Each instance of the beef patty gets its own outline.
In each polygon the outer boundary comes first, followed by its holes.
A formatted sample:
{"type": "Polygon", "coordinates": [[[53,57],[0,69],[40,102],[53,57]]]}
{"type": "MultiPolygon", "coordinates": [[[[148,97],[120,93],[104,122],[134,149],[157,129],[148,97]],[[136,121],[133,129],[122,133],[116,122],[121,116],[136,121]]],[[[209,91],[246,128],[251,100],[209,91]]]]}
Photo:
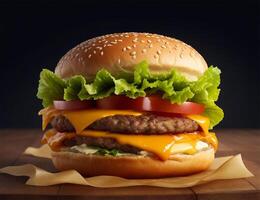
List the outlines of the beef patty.
{"type": "Polygon", "coordinates": [[[89,146],[96,146],[102,148],[112,150],[110,149],[115,149],[119,150],[123,152],[137,154],[141,151],[139,148],[129,145],[125,144],[121,144],[116,141],[115,139],[111,138],[107,138],[101,137],[97,138],[95,137],[77,136],[76,139],[76,144],[78,145],[85,144],[89,146]]]}
{"type": "MultiPolygon", "coordinates": [[[[194,121],[190,119],[183,117],[171,117],[161,116],[150,114],[144,114],[139,116],[127,115],[116,115],[105,117],[94,122],[86,129],[106,131],[110,132],[128,134],[147,134],[145,135],[153,134],[178,133],[189,132],[193,132],[198,130],[199,128],[198,124],[194,121]]],[[[76,132],[73,126],[68,119],[61,115],[60,115],[52,119],[51,125],[58,131],[61,132],[76,132]]]]}

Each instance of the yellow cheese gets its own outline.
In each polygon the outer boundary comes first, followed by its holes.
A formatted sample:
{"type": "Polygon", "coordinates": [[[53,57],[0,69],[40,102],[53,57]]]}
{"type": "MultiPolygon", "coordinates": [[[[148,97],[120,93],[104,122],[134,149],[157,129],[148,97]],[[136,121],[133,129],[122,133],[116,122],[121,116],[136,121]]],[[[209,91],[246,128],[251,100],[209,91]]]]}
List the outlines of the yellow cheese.
{"type": "Polygon", "coordinates": [[[149,152],[153,153],[163,160],[167,160],[171,154],[176,153],[176,144],[189,144],[189,148],[186,146],[183,153],[193,154],[197,151],[196,149],[196,145],[198,141],[204,141],[210,144],[214,147],[217,147],[217,140],[214,133],[209,133],[205,136],[204,136],[198,132],[191,133],[187,134],[167,135],[130,135],[111,133],[100,131],[89,130],[85,130],[77,135],[96,137],[102,137],[113,138],[121,144],[125,144],[133,146],[149,152]]]}
{"type": "MultiPolygon", "coordinates": [[[[192,145],[188,143],[179,143],[181,144],[176,144],[172,146],[171,153],[172,153],[169,158],[174,157],[174,155],[179,154],[186,153],[192,151],[192,149],[194,149],[192,145]]],[[[88,155],[94,154],[98,152],[98,149],[92,146],[89,146],[85,144],[78,144],[80,145],[75,145],[69,148],[69,149],[67,148],[66,150],[72,150],[72,152],[76,152],[74,151],[75,149],[77,153],[78,152],[88,155]]],[[[210,145],[206,143],[201,141],[198,141],[196,144],[196,150],[195,154],[198,151],[202,151],[203,149],[207,149],[209,146],[210,145]]],[[[134,153],[120,152],[115,156],[127,156],[134,153]]],[[[143,150],[139,153],[144,156],[146,155],[149,155],[148,152],[143,150]]]]}
{"type": "Polygon", "coordinates": [[[199,132],[190,133],[186,134],[166,135],[129,135],[112,133],[100,131],[89,130],[85,130],[78,134],[74,133],[60,133],[52,129],[47,131],[44,136],[42,142],[44,143],[48,143],[52,150],[56,151],[62,146],[63,141],[67,139],[69,140],[73,138],[77,135],[93,137],[102,137],[111,138],[115,139],[118,143],[123,144],[130,145],[146,151],[151,152],[158,156],[160,159],[165,160],[169,159],[172,154],[180,153],[193,154],[197,152],[198,148],[198,142],[202,141],[213,146],[216,151],[218,144],[217,138],[214,133],[208,133],[205,137],[199,132]]]}
{"type": "Polygon", "coordinates": [[[201,128],[205,136],[208,132],[209,126],[210,123],[209,118],[206,117],[201,115],[186,115],[186,117],[193,120],[198,123],[198,124],[201,128]]]}
{"type": "MultiPolygon", "coordinates": [[[[72,124],[75,128],[77,133],[81,132],[82,131],[92,123],[97,120],[105,117],[114,115],[118,114],[123,115],[133,115],[137,116],[142,114],[142,112],[133,111],[129,110],[109,110],[93,109],[87,110],[69,111],[64,111],[58,110],[52,107],[48,107],[44,109],[43,109],[38,113],[43,116],[42,117],[42,129],[44,130],[53,117],[60,115],[62,115],[66,117],[72,124]]],[[[198,123],[202,130],[205,136],[208,132],[209,126],[210,123],[209,118],[206,117],[201,115],[183,115],[186,117],[193,120],[198,123]]]]}
{"type": "MultiPolygon", "coordinates": [[[[75,128],[78,135],[96,137],[104,137],[113,138],[121,144],[125,144],[130,145],[155,154],[163,160],[169,159],[170,155],[178,152],[190,154],[194,154],[197,150],[196,145],[199,141],[203,141],[207,143],[212,145],[216,151],[218,144],[217,138],[214,133],[208,133],[209,123],[210,123],[208,118],[200,115],[185,115],[186,117],[195,121],[198,123],[202,130],[202,132],[186,133],[174,135],[128,135],[120,134],[89,130],[83,130],[95,121],[102,118],[118,114],[125,115],[133,115],[137,116],[143,114],[142,112],[138,112],[129,110],[104,110],[92,109],[88,110],[68,111],[63,111],[57,110],[51,106],[40,111],[39,114],[43,116],[43,121],[42,126],[44,130],[47,125],[53,117],[60,115],[65,116],[71,123],[75,128]]],[[[53,149],[57,149],[58,147],[62,146],[62,142],[66,139],[72,138],[77,135],[75,133],[63,133],[59,135],[52,132],[48,134],[45,134],[45,140],[44,142],[49,144],[53,149]]]]}
{"type": "MultiPolygon", "coordinates": [[[[88,126],[95,121],[104,117],[110,116],[118,114],[125,115],[133,115],[137,116],[142,114],[142,112],[133,111],[129,110],[101,110],[96,109],[88,110],[70,111],[66,111],[56,110],[56,109],[52,107],[48,107],[44,109],[43,109],[38,113],[43,116],[42,117],[42,129],[44,130],[53,117],[60,115],[62,115],[69,119],[69,120],[75,128],[77,133],[81,132],[83,130],[88,126]]],[[[204,116],[200,115],[185,115],[186,117],[195,121],[198,123],[204,133],[207,135],[210,122],[208,118],[204,116]]]]}
{"type": "Polygon", "coordinates": [[[40,111],[39,114],[42,115],[42,129],[44,130],[53,117],[60,115],[62,115],[66,117],[71,123],[75,128],[76,132],[79,133],[95,121],[97,120],[105,117],[119,114],[120,115],[133,115],[137,116],[143,114],[140,112],[128,110],[108,110],[94,109],[86,110],[66,111],[57,110],[51,106],[40,111]]]}

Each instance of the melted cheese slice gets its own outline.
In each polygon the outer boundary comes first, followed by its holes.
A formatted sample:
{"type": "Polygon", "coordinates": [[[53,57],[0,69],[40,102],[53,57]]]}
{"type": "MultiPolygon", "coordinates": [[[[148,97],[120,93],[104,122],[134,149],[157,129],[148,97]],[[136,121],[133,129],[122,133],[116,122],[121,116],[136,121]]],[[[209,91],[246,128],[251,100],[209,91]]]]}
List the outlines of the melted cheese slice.
{"type": "Polygon", "coordinates": [[[52,130],[46,132],[43,138],[42,143],[48,143],[51,148],[55,150],[62,146],[62,142],[67,139],[71,139],[77,135],[93,137],[102,137],[111,138],[115,139],[118,143],[123,144],[130,145],[141,149],[146,151],[151,152],[158,156],[161,160],[165,160],[169,159],[172,154],[179,153],[193,154],[197,152],[197,146],[198,142],[202,141],[208,144],[211,144],[216,150],[217,148],[218,142],[216,137],[214,133],[209,133],[204,137],[200,132],[196,132],[187,134],[167,135],[128,135],[112,133],[105,132],[101,131],[85,130],[78,134],[74,133],[54,133],[52,128],[52,130]]]}
{"type": "Polygon", "coordinates": [[[205,136],[208,132],[208,128],[209,129],[210,122],[209,118],[206,117],[201,115],[186,115],[186,117],[193,120],[198,123],[198,124],[201,128],[205,136]]]}
{"type": "Polygon", "coordinates": [[[104,137],[113,138],[121,144],[125,144],[133,146],[155,154],[163,160],[167,160],[171,154],[178,153],[182,153],[193,154],[197,151],[196,146],[199,141],[202,141],[213,146],[216,150],[218,146],[218,142],[216,137],[214,133],[208,133],[209,123],[210,123],[208,118],[200,115],[186,115],[184,116],[195,121],[198,123],[202,130],[202,132],[186,133],[174,135],[128,135],[120,134],[89,130],[83,130],[95,121],[102,118],[118,114],[125,115],[133,115],[137,116],[143,114],[142,112],[138,112],[129,110],[100,110],[96,109],[90,110],[66,111],[61,111],[56,109],[52,107],[48,107],[40,111],[39,113],[42,117],[43,122],[42,127],[44,130],[53,117],[60,115],[62,115],[66,117],[76,129],[76,133],[58,133],[54,131],[46,132],[43,139],[43,143],[48,143],[53,150],[56,150],[62,146],[62,142],[67,139],[70,139],[78,135],[96,137],[104,137]]]}
{"type": "MultiPolygon", "coordinates": [[[[62,115],[66,117],[71,123],[75,128],[76,132],[79,133],[95,121],[108,116],[112,116],[117,114],[124,115],[133,115],[137,116],[143,114],[142,112],[133,111],[129,110],[108,110],[94,109],[88,110],[68,111],[64,111],[58,110],[53,107],[48,107],[44,109],[42,109],[39,113],[39,115],[42,115],[42,129],[44,130],[53,117],[60,115],[62,115]]],[[[201,128],[205,136],[208,132],[210,122],[208,118],[204,116],[200,115],[185,115],[185,117],[186,117],[193,120],[197,122],[201,128]]]]}
{"type": "Polygon", "coordinates": [[[84,136],[99,137],[103,137],[112,138],[121,144],[125,144],[133,146],[146,151],[151,152],[157,155],[160,159],[165,160],[169,159],[170,155],[176,153],[176,147],[179,146],[178,144],[184,144],[184,148],[180,148],[185,151],[181,153],[193,154],[197,152],[196,145],[198,141],[204,141],[210,144],[215,148],[217,148],[217,141],[216,137],[214,133],[208,133],[206,137],[199,133],[201,132],[196,132],[187,134],[167,135],[130,135],[110,133],[101,131],[85,130],[78,134],[84,136]]]}
{"type": "Polygon", "coordinates": [[[142,114],[142,112],[133,111],[129,110],[107,110],[95,109],[85,110],[69,111],[65,111],[57,110],[51,106],[40,111],[39,114],[42,115],[42,129],[44,130],[53,117],[60,115],[62,115],[66,117],[71,123],[75,129],[77,134],[81,132],[87,127],[95,121],[108,116],[112,116],[117,114],[122,115],[132,115],[137,116],[142,114]]]}

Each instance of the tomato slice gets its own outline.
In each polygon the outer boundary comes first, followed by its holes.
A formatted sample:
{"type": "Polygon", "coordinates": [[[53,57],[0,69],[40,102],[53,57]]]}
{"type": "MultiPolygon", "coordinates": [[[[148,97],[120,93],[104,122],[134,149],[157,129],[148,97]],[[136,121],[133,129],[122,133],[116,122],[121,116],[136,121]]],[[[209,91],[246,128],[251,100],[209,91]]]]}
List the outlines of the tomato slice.
{"type": "Polygon", "coordinates": [[[86,100],[82,101],[78,100],[65,101],[61,100],[55,100],[54,103],[54,107],[58,110],[74,110],[85,109],[89,109],[94,108],[95,104],[95,102],[90,100],[86,100]]]}
{"type": "Polygon", "coordinates": [[[161,97],[157,96],[153,96],[141,97],[134,99],[129,98],[124,96],[113,96],[107,97],[103,99],[97,100],[97,107],[103,109],[127,109],[145,111],[149,111],[167,113],[188,114],[199,114],[203,113],[204,109],[204,105],[192,102],[184,102],[184,103],[180,105],[176,104],[172,104],[170,101],[162,99],[161,97]]]}

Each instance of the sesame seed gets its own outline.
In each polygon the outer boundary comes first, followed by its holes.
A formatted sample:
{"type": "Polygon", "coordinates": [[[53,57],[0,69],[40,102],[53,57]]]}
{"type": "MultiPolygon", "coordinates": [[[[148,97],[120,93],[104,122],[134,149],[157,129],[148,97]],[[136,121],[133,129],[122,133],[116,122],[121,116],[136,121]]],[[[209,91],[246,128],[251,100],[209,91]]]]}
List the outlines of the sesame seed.
{"type": "Polygon", "coordinates": [[[107,44],[107,46],[113,46],[111,44],[107,44]]]}
{"type": "Polygon", "coordinates": [[[108,42],[107,39],[104,43],[106,44],[108,42]]]}
{"type": "Polygon", "coordinates": [[[96,51],[94,49],[93,53],[96,54],[96,51]]]}
{"type": "Polygon", "coordinates": [[[88,50],[89,49],[85,49],[84,52],[86,53],[88,50]]]}
{"type": "Polygon", "coordinates": [[[129,50],[133,49],[129,46],[125,47],[129,50]]]}
{"type": "Polygon", "coordinates": [[[91,54],[90,55],[89,53],[88,58],[91,58],[91,54]]]}
{"type": "Polygon", "coordinates": [[[92,46],[95,46],[95,43],[93,43],[92,46]]]}
{"type": "Polygon", "coordinates": [[[123,36],[126,37],[126,38],[130,36],[128,35],[123,36]]]}
{"type": "Polygon", "coordinates": [[[131,46],[134,48],[136,48],[136,44],[135,44],[131,46]]]}
{"type": "Polygon", "coordinates": [[[132,42],[136,43],[138,39],[136,37],[133,41],[132,39],[132,42]]]}
{"type": "Polygon", "coordinates": [[[141,43],[145,43],[145,41],[143,40],[141,40],[141,43]]]}
{"type": "Polygon", "coordinates": [[[126,47],[125,46],[122,50],[123,52],[126,51],[126,47]]]}
{"type": "Polygon", "coordinates": [[[156,55],[154,55],[154,58],[157,59],[159,57],[156,53],[156,55]]]}
{"type": "Polygon", "coordinates": [[[149,48],[152,48],[154,46],[151,44],[150,43],[149,48]]]}
{"type": "Polygon", "coordinates": [[[77,57],[79,56],[79,53],[78,53],[74,56],[77,57]]]}
{"type": "Polygon", "coordinates": [[[118,62],[119,65],[121,61],[119,57],[118,62]]]}
{"type": "Polygon", "coordinates": [[[133,57],[132,55],[132,59],[136,59],[136,58],[135,54],[133,57]]]}
{"type": "Polygon", "coordinates": [[[142,49],[142,53],[145,53],[147,50],[146,49],[142,49]]]}
{"type": "Polygon", "coordinates": [[[120,39],[117,41],[122,42],[122,40],[120,39]]]}
{"type": "Polygon", "coordinates": [[[100,55],[103,56],[104,52],[102,51],[101,50],[100,55]]]}
{"type": "Polygon", "coordinates": [[[166,47],[167,46],[163,45],[160,47],[165,49],[166,47]]]}
{"type": "Polygon", "coordinates": [[[148,43],[152,43],[152,41],[148,39],[147,41],[148,43]]]}
{"type": "Polygon", "coordinates": [[[98,46],[97,45],[96,49],[102,50],[102,47],[98,46]]]}
{"type": "Polygon", "coordinates": [[[136,55],[136,52],[134,51],[129,54],[132,56],[136,55]]]}
{"type": "Polygon", "coordinates": [[[156,53],[159,55],[161,54],[161,51],[159,50],[158,49],[156,53]]]}
{"type": "Polygon", "coordinates": [[[165,45],[169,44],[168,40],[167,42],[166,40],[165,45]]]}
{"type": "Polygon", "coordinates": [[[108,45],[104,44],[103,47],[106,47],[108,45]]]}
{"type": "Polygon", "coordinates": [[[117,42],[116,41],[112,41],[109,43],[113,44],[117,44],[117,42]]]}

